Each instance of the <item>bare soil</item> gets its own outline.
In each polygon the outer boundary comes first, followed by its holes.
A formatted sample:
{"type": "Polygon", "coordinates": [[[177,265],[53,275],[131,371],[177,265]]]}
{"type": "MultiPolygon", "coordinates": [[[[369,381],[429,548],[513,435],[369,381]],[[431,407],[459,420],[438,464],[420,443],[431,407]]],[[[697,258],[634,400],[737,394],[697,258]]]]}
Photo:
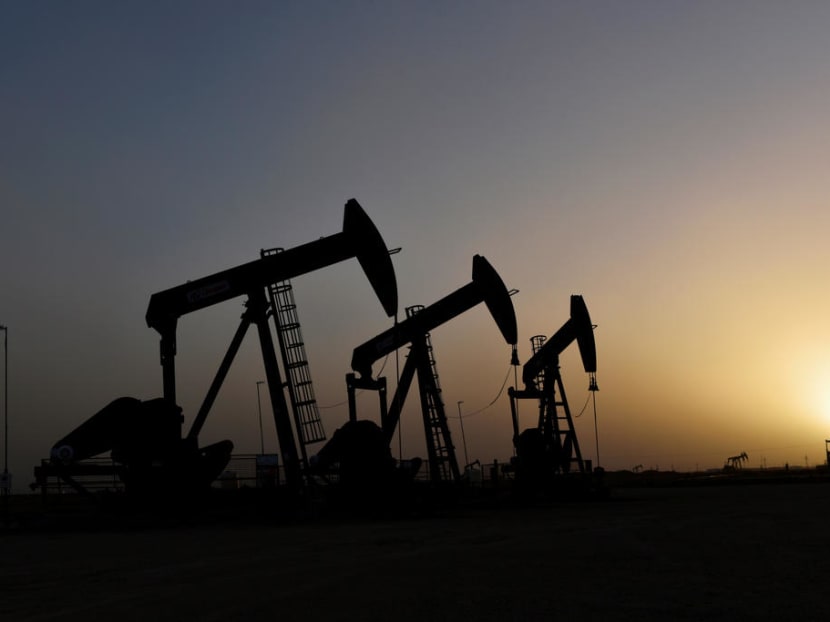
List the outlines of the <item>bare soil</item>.
{"type": "Polygon", "coordinates": [[[827,596],[830,577],[830,482],[702,487],[623,488],[604,501],[548,503],[540,507],[458,508],[427,517],[391,520],[323,519],[299,522],[236,521],[90,530],[12,529],[0,536],[0,619],[8,621],[140,620],[397,621],[673,620],[827,620],[830,613],[827,596]]]}

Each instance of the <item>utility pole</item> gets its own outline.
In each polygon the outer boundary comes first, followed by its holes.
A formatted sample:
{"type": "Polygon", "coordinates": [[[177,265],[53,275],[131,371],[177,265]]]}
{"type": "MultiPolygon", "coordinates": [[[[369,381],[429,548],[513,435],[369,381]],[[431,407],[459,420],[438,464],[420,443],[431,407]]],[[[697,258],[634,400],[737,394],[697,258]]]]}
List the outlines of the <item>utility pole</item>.
{"type": "Polygon", "coordinates": [[[260,444],[261,454],[264,454],[264,440],[262,418],[261,404],[260,391],[260,385],[264,384],[264,381],[256,381],[257,397],[258,407],[258,411],[260,438],[260,444]]]}
{"type": "Polygon", "coordinates": [[[8,327],[0,324],[0,330],[4,331],[4,469],[3,473],[6,478],[8,477],[8,327]]]}
{"type": "Polygon", "coordinates": [[[0,325],[0,330],[4,331],[4,466],[2,479],[3,485],[3,507],[5,524],[9,525],[9,500],[11,493],[11,477],[8,470],[8,400],[8,327],[4,325],[0,325]]]}

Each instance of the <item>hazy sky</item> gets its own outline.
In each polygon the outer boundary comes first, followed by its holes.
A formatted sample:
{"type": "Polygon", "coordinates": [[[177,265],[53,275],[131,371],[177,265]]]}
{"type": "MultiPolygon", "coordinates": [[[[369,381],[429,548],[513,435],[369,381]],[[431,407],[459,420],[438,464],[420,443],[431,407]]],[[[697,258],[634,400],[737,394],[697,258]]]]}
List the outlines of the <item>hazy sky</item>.
{"type": "MultiPolygon", "coordinates": [[[[750,466],[819,463],[830,434],[830,205],[830,124],[830,3],[634,1],[624,2],[5,2],[0,9],[0,321],[9,326],[10,465],[18,488],[32,481],[32,468],[55,441],[117,396],[161,396],[158,335],[143,322],[150,294],[254,259],[262,247],[293,247],[341,231],[344,202],[356,197],[393,248],[401,306],[430,303],[469,282],[473,254],[483,254],[513,289],[523,363],[530,354],[529,337],[554,332],[568,319],[569,295],[582,293],[597,327],[599,452],[606,468],[719,468],[728,456],[747,451],[750,466]]],[[[319,404],[343,403],[352,349],[391,325],[354,260],[293,281],[319,404]]],[[[509,351],[483,305],[433,331],[432,338],[448,413],[479,411],[495,398],[509,369],[509,351]]],[[[190,423],[237,325],[243,298],[183,317],[179,329],[179,400],[190,423]]],[[[202,434],[203,443],[230,437],[240,453],[259,449],[255,381],[265,378],[253,333],[247,340],[202,434]]],[[[505,393],[494,405],[464,420],[470,458],[508,459],[512,452],[509,408],[505,393]]],[[[578,412],[589,395],[575,346],[561,360],[571,408],[578,412]]],[[[426,455],[414,388],[403,421],[404,455],[426,455]]],[[[585,458],[595,457],[591,406],[575,423],[585,458]]],[[[348,418],[345,405],[322,410],[329,435],[348,418]]],[[[273,425],[266,416],[266,450],[277,450],[273,425]]],[[[396,361],[391,356],[383,372],[394,385],[396,361]]],[[[359,403],[373,417],[373,394],[359,403]]],[[[524,403],[523,427],[532,423],[531,408],[524,403]]],[[[458,420],[450,422],[460,450],[458,420]]]]}

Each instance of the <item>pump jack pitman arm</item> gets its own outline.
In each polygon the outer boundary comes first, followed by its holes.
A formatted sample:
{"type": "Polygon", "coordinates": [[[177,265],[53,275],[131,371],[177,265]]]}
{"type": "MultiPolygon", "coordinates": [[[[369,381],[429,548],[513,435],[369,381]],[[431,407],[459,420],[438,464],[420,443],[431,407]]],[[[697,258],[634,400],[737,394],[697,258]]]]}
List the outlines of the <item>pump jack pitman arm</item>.
{"type": "Polygon", "coordinates": [[[418,336],[426,333],[482,302],[486,304],[507,343],[513,346],[517,344],[517,327],[515,314],[509,292],[498,274],[483,256],[475,255],[473,259],[472,272],[472,282],[419,311],[410,317],[359,346],[354,350],[351,365],[353,370],[359,374],[362,380],[371,380],[373,363],[399,348],[411,342],[418,336]]]}
{"type": "Polygon", "coordinates": [[[570,319],[552,336],[545,343],[526,363],[523,368],[522,379],[526,388],[530,389],[541,371],[546,367],[555,363],[561,353],[576,339],[578,345],[585,373],[596,373],[596,349],[592,323],[585,303],[581,295],[571,295],[570,319]]]}

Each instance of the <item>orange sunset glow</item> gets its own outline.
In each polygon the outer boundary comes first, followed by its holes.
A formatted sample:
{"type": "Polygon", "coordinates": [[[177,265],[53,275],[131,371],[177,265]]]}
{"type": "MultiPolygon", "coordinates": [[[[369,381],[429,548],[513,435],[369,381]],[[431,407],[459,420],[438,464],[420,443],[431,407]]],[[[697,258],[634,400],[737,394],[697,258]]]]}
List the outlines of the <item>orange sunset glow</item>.
{"type": "MultiPolygon", "coordinates": [[[[263,248],[292,248],[342,231],[345,202],[355,197],[392,250],[401,322],[409,305],[428,305],[470,283],[473,256],[484,255],[514,295],[521,363],[528,361],[532,335],[553,335],[569,318],[570,295],[582,294],[596,326],[597,370],[596,419],[576,343],[563,352],[560,364],[583,454],[608,470],[643,468],[686,471],[722,468],[727,458],[746,451],[748,467],[813,467],[826,462],[825,439],[830,437],[830,179],[825,169],[830,157],[830,5],[820,4],[639,2],[421,3],[260,4],[241,10],[215,2],[195,9],[134,4],[14,3],[1,9],[0,38],[4,95],[0,108],[0,324],[8,326],[9,458],[15,489],[26,490],[34,468],[57,440],[118,396],[152,399],[163,394],[158,334],[144,322],[151,294],[255,260],[263,248]]],[[[480,304],[430,332],[456,452],[462,448],[456,406],[461,401],[470,460],[508,462],[514,453],[508,391],[522,375],[486,306],[480,304]]],[[[345,379],[355,347],[393,326],[357,261],[349,260],[292,279],[322,422],[329,436],[349,418],[345,379]]],[[[237,326],[245,301],[239,297],[179,318],[176,397],[188,423],[193,420],[237,326]]],[[[200,436],[205,443],[231,439],[240,454],[260,451],[256,383],[265,377],[254,331],[246,338],[200,436]]],[[[417,390],[411,390],[393,446],[395,458],[425,455],[417,390]]],[[[403,348],[372,366],[393,389],[408,352],[403,348]]],[[[263,393],[265,451],[279,452],[268,396],[263,393]]],[[[375,395],[359,394],[358,407],[366,418],[377,417],[375,395]]],[[[522,404],[521,419],[530,426],[536,412],[522,404]]]]}

